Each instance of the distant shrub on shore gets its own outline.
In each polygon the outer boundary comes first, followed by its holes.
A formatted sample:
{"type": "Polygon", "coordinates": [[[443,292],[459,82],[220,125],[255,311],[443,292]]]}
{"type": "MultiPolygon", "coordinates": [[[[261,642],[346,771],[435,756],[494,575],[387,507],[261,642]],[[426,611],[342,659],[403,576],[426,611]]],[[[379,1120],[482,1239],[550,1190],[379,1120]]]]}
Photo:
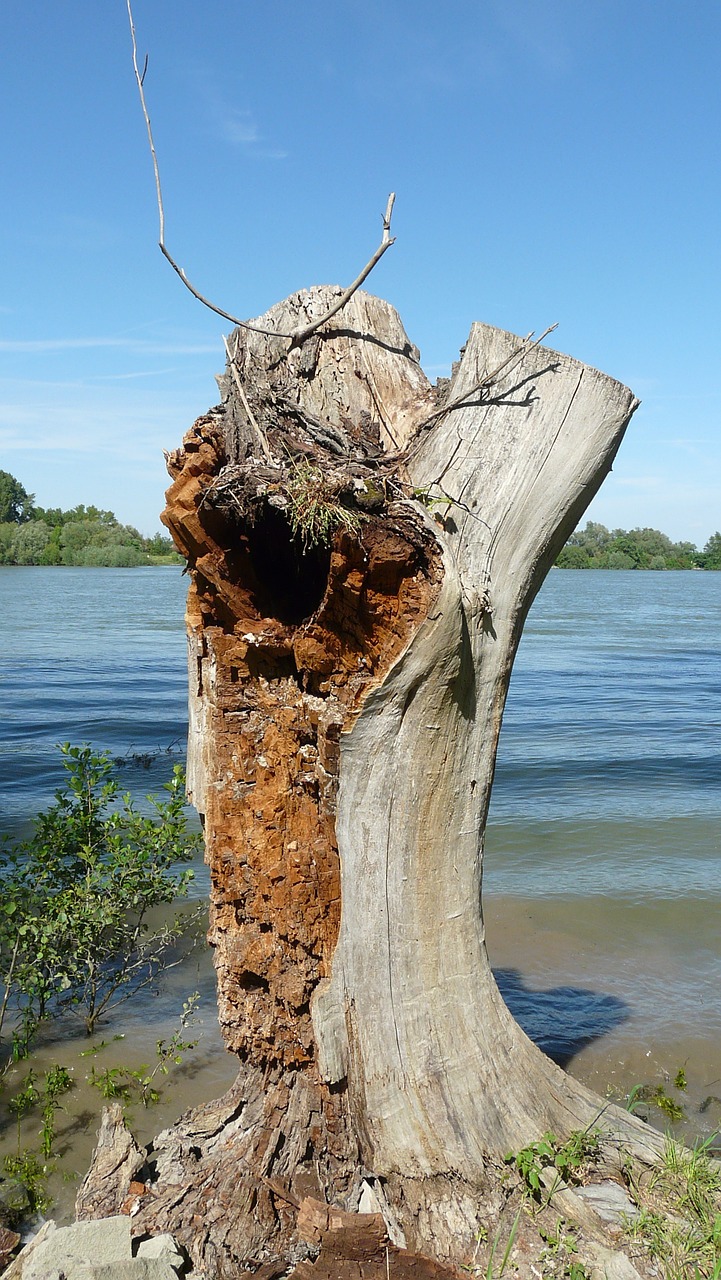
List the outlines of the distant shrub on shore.
{"type": "Polygon", "coordinates": [[[645,569],[658,571],[676,569],[721,569],[721,533],[715,532],[700,552],[691,542],[672,542],[668,536],[657,530],[648,528],[638,528],[628,531],[617,529],[611,531],[598,522],[588,521],[584,529],[574,532],[557,558],[556,567],[571,569],[645,569]]]}
{"type": "Polygon", "coordinates": [[[171,538],[160,534],[148,539],[132,526],[120,524],[113,512],[82,504],[70,510],[36,507],[33,496],[9,473],[0,471],[0,565],[55,565],[129,568],[158,563],[181,564],[183,559],[176,553],[171,538]]]}

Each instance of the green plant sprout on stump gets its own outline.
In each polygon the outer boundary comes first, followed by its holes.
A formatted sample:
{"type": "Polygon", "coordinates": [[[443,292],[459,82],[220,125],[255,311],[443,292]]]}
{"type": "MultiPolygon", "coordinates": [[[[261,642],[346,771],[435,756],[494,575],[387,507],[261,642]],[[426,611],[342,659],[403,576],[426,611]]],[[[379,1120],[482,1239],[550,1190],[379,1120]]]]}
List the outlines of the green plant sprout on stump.
{"type": "MultiPolygon", "coordinates": [[[[546,1132],[538,1142],[531,1144],[515,1153],[509,1153],[505,1158],[506,1163],[514,1165],[531,1197],[539,1201],[544,1188],[543,1170],[551,1165],[557,1171],[558,1179],[571,1184],[580,1181],[580,1171],[597,1155],[599,1147],[599,1136],[597,1131],[584,1130],[571,1133],[567,1142],[562,1144],[552,1133],[546,1132]]],[[[549,1194],[549,1201],[553,1194],[552,1188],[549,1194]]]]}
{"type": "Polygon", "coordinates": [[[306,460],[292,464],[292,474],[285,487],[288,504],[287,516],[294,536],[300,539],[304,553],[315,547],[329,544],[335,531],[340,528],[356,537],[360,537],[363,515],[351,510],[341,503],[336,489],[328,483],[321,468],[306,460]]]}

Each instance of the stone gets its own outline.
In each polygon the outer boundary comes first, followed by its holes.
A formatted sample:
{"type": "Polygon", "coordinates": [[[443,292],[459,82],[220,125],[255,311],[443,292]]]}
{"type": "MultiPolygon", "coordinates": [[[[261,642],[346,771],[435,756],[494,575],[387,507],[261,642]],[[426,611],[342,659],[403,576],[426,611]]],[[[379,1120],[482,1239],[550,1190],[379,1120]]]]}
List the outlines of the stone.
{"type": "Polygon", "coordinates": [[[147,1259],[161,1259],[168,1262],[178,1270],[184,1266],[184,1259],[172,1235],[166,1233],[141,1241],[136,1250],[136,1257],[147,1259]]]}
{"type": "Polygon", "coordinates": [[[575,1189],[575,1194],[591,1206],[602,1220],[606,1222],[623,1224],[624,1220],[636,1220],[639,1216],[639,1210],[633,1202],[625,1188],[615,1181],[607,1180],[600,1183],[593,1183],[575,1189]]]}
{"type": "Polygon", "coordinates": [[[590,1280],[642,1280],[641,1275],[627,1254],[607,1248],[595,1242],[588,1242],[584,1249],[584,1261],[590,1265],[590,1280]]]}
{"type": "Polygon", "coordinates": [[[0,1224],[7,1226],[23,1217],[31,1208],[30,1198],[27,1190],[17,1178],[5,1178],[0,1181],[0,1224]]]}
{"type": "Polygon", "coordinates": [[[68,1280],[87,1280],[82,1269],[104,1267],[132,1260],[130,1228],[130,1219],[122,1215],[109,1218],[76,1223],[64,1228],[56,1229],[41,1241],[36,1241],[28,1256],[20,1255],[22,1280],[52,1280],[63,1273],[68,1280]]]}
{"type": "Polygon", "coordinates": [[[36,1235],[30,1240],[12,1262],[3,1274],[3,1280],[21,1280],[28,1262],[35,1251],[58,1230],[53,1220],[47,1220],[40,1228],[36,1235]]]}
{"type": "Polygon", "coordinates": [[[76,1271],[66,1271],[66,1280],[178,1280],[179,1273],[167,1260],[160,1258],[136,1258],[103,1265],[81,1264],[76,1271]]]}

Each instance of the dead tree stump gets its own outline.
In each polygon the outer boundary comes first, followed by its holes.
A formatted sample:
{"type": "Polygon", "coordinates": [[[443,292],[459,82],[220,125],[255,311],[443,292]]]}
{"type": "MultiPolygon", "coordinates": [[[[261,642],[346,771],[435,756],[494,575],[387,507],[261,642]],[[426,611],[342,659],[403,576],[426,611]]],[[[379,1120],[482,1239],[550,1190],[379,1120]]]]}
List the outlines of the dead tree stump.
{"type": "MultiPolygon", "coordinates": [[[[301,344],[239,328],[231,337],[220,406],[198,421],[171,458],[165,522],[189,563],[190,793],[203,818],[212,881],[210,935],[217,966],[219,1017],[226,1044],[239,1059],[239,1078],[226,1097],[186,1116],[153,1144],[151,1193],[142,1200],[136,1226],[172,1230],[211,1275],[234,1277],[244,1268],[270,1278],[314,1251],[297,1224],[303,1200],[380,1213],[391,1241],[445,1263],[467,1263],[482,1214],[494,1205],[493,1160],[550,1129],[561,1136],[594,1120],[600,1101],[548,1060],[522,1033],[499,996],[487,959],[480,906],[483,837],[505,697],[524,619],[547,571],[608,471],[636,402],[626,387],[568,357],[476,323],[448,384],[431,387],[394,309],[359,291],[327,327],[301,344]]],[[[286,333],[327,310],[337,291],[325,288],[295,295],[266,313],[260,327],[286,333]]],[[[611,1107],[602,1122],[647,1155],[656,1149],[656,1136],[611,1107]]]]}

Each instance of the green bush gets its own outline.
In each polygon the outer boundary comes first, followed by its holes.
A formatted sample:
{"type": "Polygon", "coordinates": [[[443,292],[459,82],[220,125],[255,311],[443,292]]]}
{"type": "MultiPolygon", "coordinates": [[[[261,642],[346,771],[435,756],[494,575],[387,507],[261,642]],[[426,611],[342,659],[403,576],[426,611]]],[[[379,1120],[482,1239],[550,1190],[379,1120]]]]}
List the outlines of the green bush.
{"type": "Polygon", "coordinates": [[[591,560],[589,554],[583,547],[576,545],[566,545],[562,550],[558,557],[556,563],[559,568],[585,569],[591,567],[591,560]]]}
{"type": "Polygon", "coordinates": [[[134,568],[149,563],[148,556],[133,546],[114,544],[92,545],[77,553],[73,560],[74,565],[88,567],[134,568]]]}
{"type": "Polygon", "coordinates": [[[701,553],[691,542],[673,543],[669,537],[658,530],[638,527],[629,531],[618,529],[611,531],[597,522],[588,521],[584,529],[575,530],[558,556],[556,564],[563,568],[636,569],[666,569],[721,568],[721,534],[714,534],[701,553]]]}
{"type": "Polygon", "coordinates": [[[34,565],[39,564],[50,536],[50,532],[46,524],[39,520],[33,520],[19,525],[12,543],[12,550],[14,557],[14,562],[19,565],[34,565]]]}
{"type": "Polygon", "coordinates": [[[0,470],[0,564],[58,566],[136,567],[156,563],[183,563],[170,538],[160,533],[146,539],[134,526],[120,524],[113,512],[82,504],[70,509],[35,507],[33,495],[28,495],[20,482],[6,472],[0,470]]]}
{"type": "Polygon", "coordinates": [[[13,1017],[13,1056],[24,1056],[38,1027],[49,1015],[75,1009],[91,1035],[100,1017],[150,983],[170,961],[172,949],[190,925],[188,914],[176,913],[169,923],[152,930],[148,924],[149,910],[185,894],[194,873],[189,868],[179,874],[175,868],[195,855],[201,838],[187,831],[183,771],[177,766],[166,788],[168,799],[148,798],[152,811],[147,817],[136,810],[129,795],[120,792],[108,755],[65,744],[61,749],[67,777],[53,804],[37,818],[33,836],[24,842],[5,842],[0,853],[0,963],[6,992],[0,1012],[0,1033],[7,1014],[13,1017]]]}
{"type": "Polygon", "coordinates": [[[631,570],[637,567],[636,561],[628,554],[622,550],[618,549],[614,549],[605,554],[605,567],[610,569],[623,570],[631,570]]]}

